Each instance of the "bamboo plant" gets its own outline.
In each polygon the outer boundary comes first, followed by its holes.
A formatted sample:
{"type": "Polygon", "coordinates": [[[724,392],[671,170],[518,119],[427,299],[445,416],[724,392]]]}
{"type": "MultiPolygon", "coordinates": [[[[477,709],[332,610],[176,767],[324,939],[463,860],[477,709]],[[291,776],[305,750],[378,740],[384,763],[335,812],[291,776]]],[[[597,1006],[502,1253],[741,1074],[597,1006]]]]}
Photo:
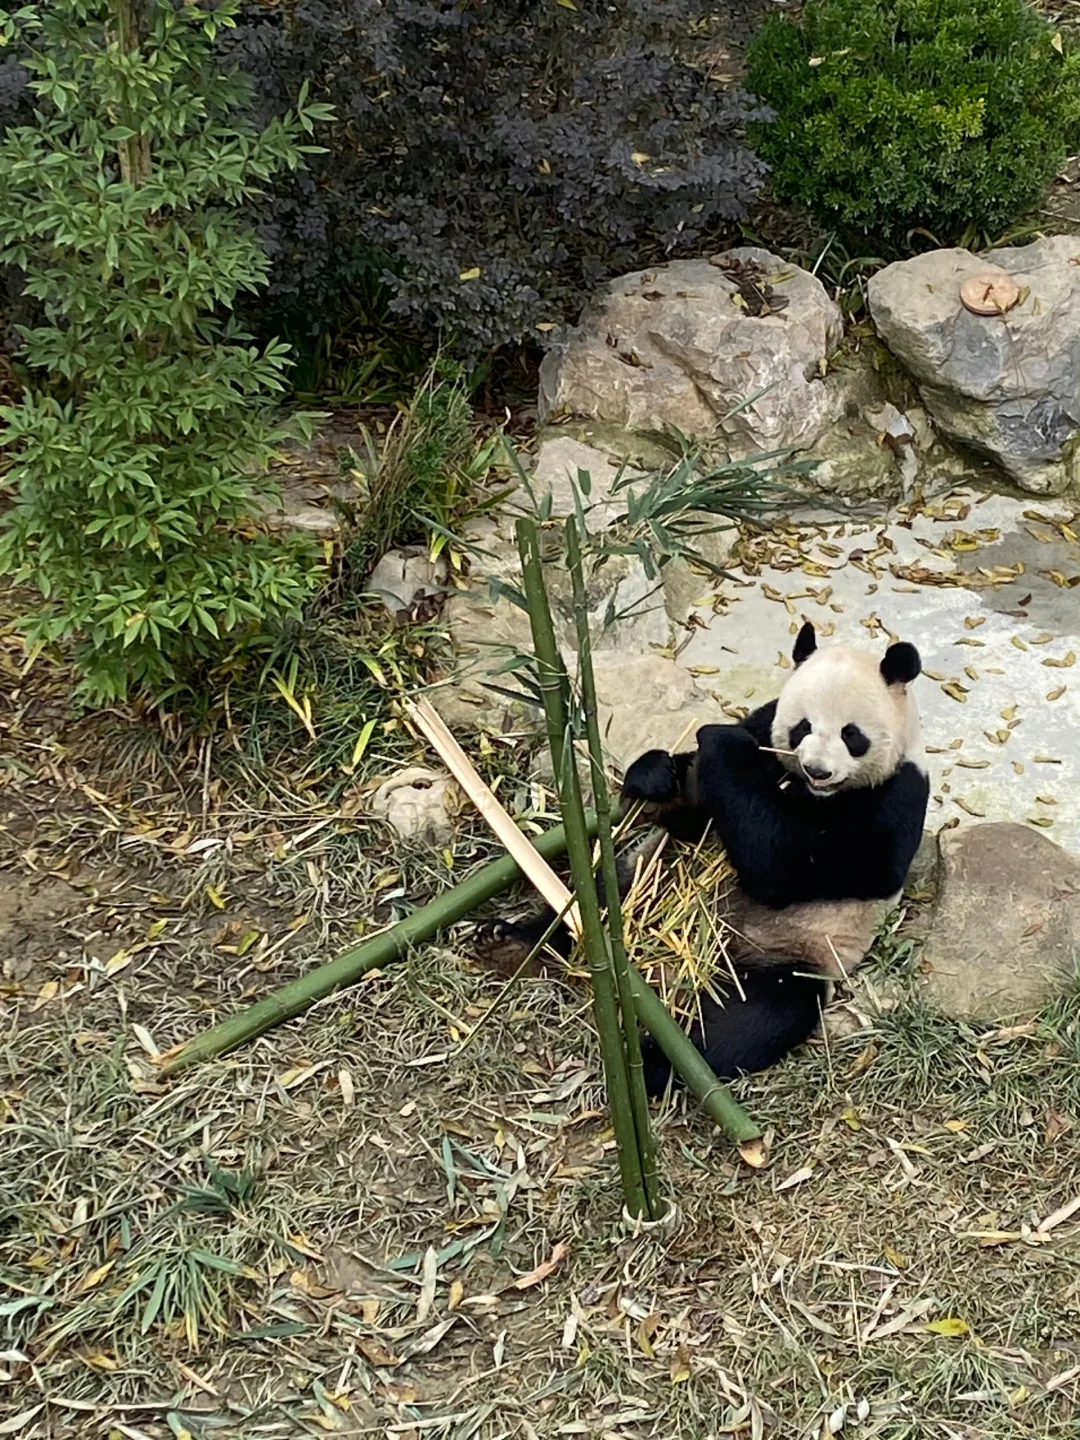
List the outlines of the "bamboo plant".
{"type": "Polygon", "coordinates": [[[656,1151],[650,1124],[639,1028],[625,942],[608,785],[599,722],[584,569],[578,520],[571,517],[566,524],[566,554],[572,585],[578,646],[578,675],[593,794],[607,914],[610,955],[615,977],[624,1039],[632,1113],[650,1206],[655,1210],[659,1180],[656,1151]]]}
{"type": "MultiPolygon", "coordinates": [[[[654,1218],[646,1183],[646,1162],[637,1129],[627,1061],[624,1026],[617,997],[609,935],[605,932],[593,872],[592,855],[572,740],[569,679],[559,651],[544,582],[537,521],[524,516],[517,521],[516,534],[539,683],[575,893],[581,916],[582,937],[591,978],[595,1016],[627,1211],[634,1217],[654,1218]]],[[[636,1024],[631,1010],[628,1021],[636,1024]]]]}

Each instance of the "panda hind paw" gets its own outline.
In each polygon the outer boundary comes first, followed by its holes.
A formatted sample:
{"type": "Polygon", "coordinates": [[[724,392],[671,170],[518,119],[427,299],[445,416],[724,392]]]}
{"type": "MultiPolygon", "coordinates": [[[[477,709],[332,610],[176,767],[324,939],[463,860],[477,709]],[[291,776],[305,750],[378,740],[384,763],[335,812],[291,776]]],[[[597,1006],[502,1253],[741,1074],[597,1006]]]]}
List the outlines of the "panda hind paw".
{"type": "MultiPolygon", "coordinates": [[[[512,922],[501,920],[492,920],[479,923],[474,933],[473,948],[477,960],[484,965],[506,975],[514,973],[528,957],[532,947],[522,927],[512,922]]],[[[538,961],[534,961],[533,970],[541,968],[538,961]]]]}

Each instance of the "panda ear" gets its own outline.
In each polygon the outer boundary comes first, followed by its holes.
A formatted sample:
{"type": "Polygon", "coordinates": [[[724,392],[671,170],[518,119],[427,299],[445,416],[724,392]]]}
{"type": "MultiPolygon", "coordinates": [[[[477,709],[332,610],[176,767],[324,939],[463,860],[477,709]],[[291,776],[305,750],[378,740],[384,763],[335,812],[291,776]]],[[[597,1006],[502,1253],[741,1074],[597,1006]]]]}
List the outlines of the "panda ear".
{"type": "Polygon", "coordinates": [[[792,656],[795,665],[799,666],[817,650],[816,633],[812,622],[806,621],[800,630],[795,641],[792,656]]]}
{"type": "Polygon", "coordinates": [[[888,686],[908,684],[915,680],[922,670],[921,659],[917,650],[912,644],[901,642],[889,646],[880,666],[880,673],[888,686]]]}

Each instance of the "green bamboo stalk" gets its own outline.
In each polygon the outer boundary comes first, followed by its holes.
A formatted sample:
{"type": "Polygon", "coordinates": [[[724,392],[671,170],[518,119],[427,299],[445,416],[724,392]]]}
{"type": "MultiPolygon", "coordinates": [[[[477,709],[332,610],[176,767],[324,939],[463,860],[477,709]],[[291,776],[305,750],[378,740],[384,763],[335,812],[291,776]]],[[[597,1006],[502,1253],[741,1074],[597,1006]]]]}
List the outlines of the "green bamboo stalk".
{"type": "MultiPolygon", "coordinates": [[[[396,960],[410,947],[424,941],[506,889],[522,874],[513,858],[506,854],[481,869],[450,891],[433,900],[393,926],[341,954],[336,959],[310,971],[242,1011],[190,1039],[164,1057],[159,1073],[167,1077],[239,1047],[333,993],[360,980],[366,974],[396,960]]],[[[553,859],[564,853],[567,841],[565,827],[557,826],[530,842],[545,859],[553,859]]],[[[595,834],[596,816],[586,815],[587,833],[595,834]]]]}
{"type": "Polygon", "coordinates": [[[653,1037],[667,1056],[672,1065],[718,1126],[736,1143],[741,1145],[761,1138],[761,1131],[736,1101],[727,1086],[721,1083],[660,999],[636,969],[631,966],[630,975],[636,1011],[641,1024],[653,1037]]]}
{"type": "MultiPolygon", "coordinates": [[[[496,860],[456,887],[391,927],[260,1000],[244,1010],[182,1044],[164,1058],[159,1071],[166,1078],[231,1051],[306,1010],[317,1001],[362,979],[365,974],[398,960],[410,946],[420,943],[506,889],[522,875],[515,861],[508,854],[496,860]]],[[[737,1143],[759,1138],[760,1131],[718,1081],[680,1027],[634,967],[630,971],[635,1007],[641,1024],[661,1046],[672,1065],[718,1125],[737,1143]]],[[[559,825],[530,843],[547,860],[555,859],[566,850],[565,828],[559,825]]],[[[596,815],[587,814],[590,835],[595,833],[596,815]]]]}
{"type": "Polygon", "coordinates": [[[659,1203],[660,1178],[657,1154],[650,1119],[639,1028],[624,938],[623,918],[611,818],[611,809],[600,730],[586,591],[577,521],[571,516],[566,523],[567,564],[571,577],[578,644],[579,678],[591,769],[598,838],[608,917],[608,932],[626,1052],[630,1098],[647,1196],[652,1214],[656,1214],[659,1203]]]}
{"type": "Polygon", "coordinates": [[[523,516],[516,523],[516,533],[550,749],[558,788],[575,893],[581,917],[583,939],[591,975],[595,1016],[627,1210],[634,1216],[651,1217],[630,1093],[626,1056],[611,968],[610,950],[601,917],[573,747],[567,744],[569,683],[559,652],[544,582],[537,523],[523,516]]]}

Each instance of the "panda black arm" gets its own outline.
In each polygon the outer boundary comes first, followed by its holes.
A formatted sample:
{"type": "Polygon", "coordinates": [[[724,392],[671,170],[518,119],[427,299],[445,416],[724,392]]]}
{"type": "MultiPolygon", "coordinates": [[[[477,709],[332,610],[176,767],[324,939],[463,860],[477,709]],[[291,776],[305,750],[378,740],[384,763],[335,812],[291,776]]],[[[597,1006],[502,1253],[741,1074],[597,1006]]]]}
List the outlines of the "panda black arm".
{"type": "Polygon", "coordinates": [[[696,803],[692,769],[696,757],[694,752],[681,752],[674,755],[662,750],[652,750],[639,757],[627,770],[621,791],[624,804],[642,803],[651,821],[664,827],[676,840],[694,843],[699,842],[709,826],[709,816],[696,803]]]}
{"type": "Polygon", "coordinates": [[[667,805],[681,799],[685,793],[686,775],[693,757],[689,751],[673,755],[667,751],[658,749],[646,752],[631,764],[624,777],[622,793],[624,801],[655,805],[667,805]]]}
{"type": "Polygon", "coordinates": [[[773,756],[764,753],[746,724],[737,726],[707,726],[698,731],[698,801],[708,815],[747,896],[770,908],[782,908],[803,898],[811,864],[811,832],[807,823],[792,809],[778,785],[783,773],[773,756]]]}
{"type": "Polygon", "coordinates": [[[828,882],[836,898],[867,899],[885,899],[902,890],[923,835],[930,791],[929,777],[913,763],[907,761],[882,787],[866,792],[864,803],[869,807],[864,816],[858,816],[848,829],[848,837],[839,836],[831,848],[828,882]]]}
{"type": "MultiPolygon", "coordinates": [[[[676,840],[697,843],[710,825],[710,811],[701,804],[697,778],[701,768],[698,752],[681,752],[674,754],[659,749],[646,752],[631,764],[625,775],[621,793],[625,804],[639,803],[649,808],[653,820],[664,827],[676,840]]],[[[773,700],[753,711],[740,723],[718,728],[741,731],[752,738],[756,746],[769,746],[777,701],[773,700]]]]}

